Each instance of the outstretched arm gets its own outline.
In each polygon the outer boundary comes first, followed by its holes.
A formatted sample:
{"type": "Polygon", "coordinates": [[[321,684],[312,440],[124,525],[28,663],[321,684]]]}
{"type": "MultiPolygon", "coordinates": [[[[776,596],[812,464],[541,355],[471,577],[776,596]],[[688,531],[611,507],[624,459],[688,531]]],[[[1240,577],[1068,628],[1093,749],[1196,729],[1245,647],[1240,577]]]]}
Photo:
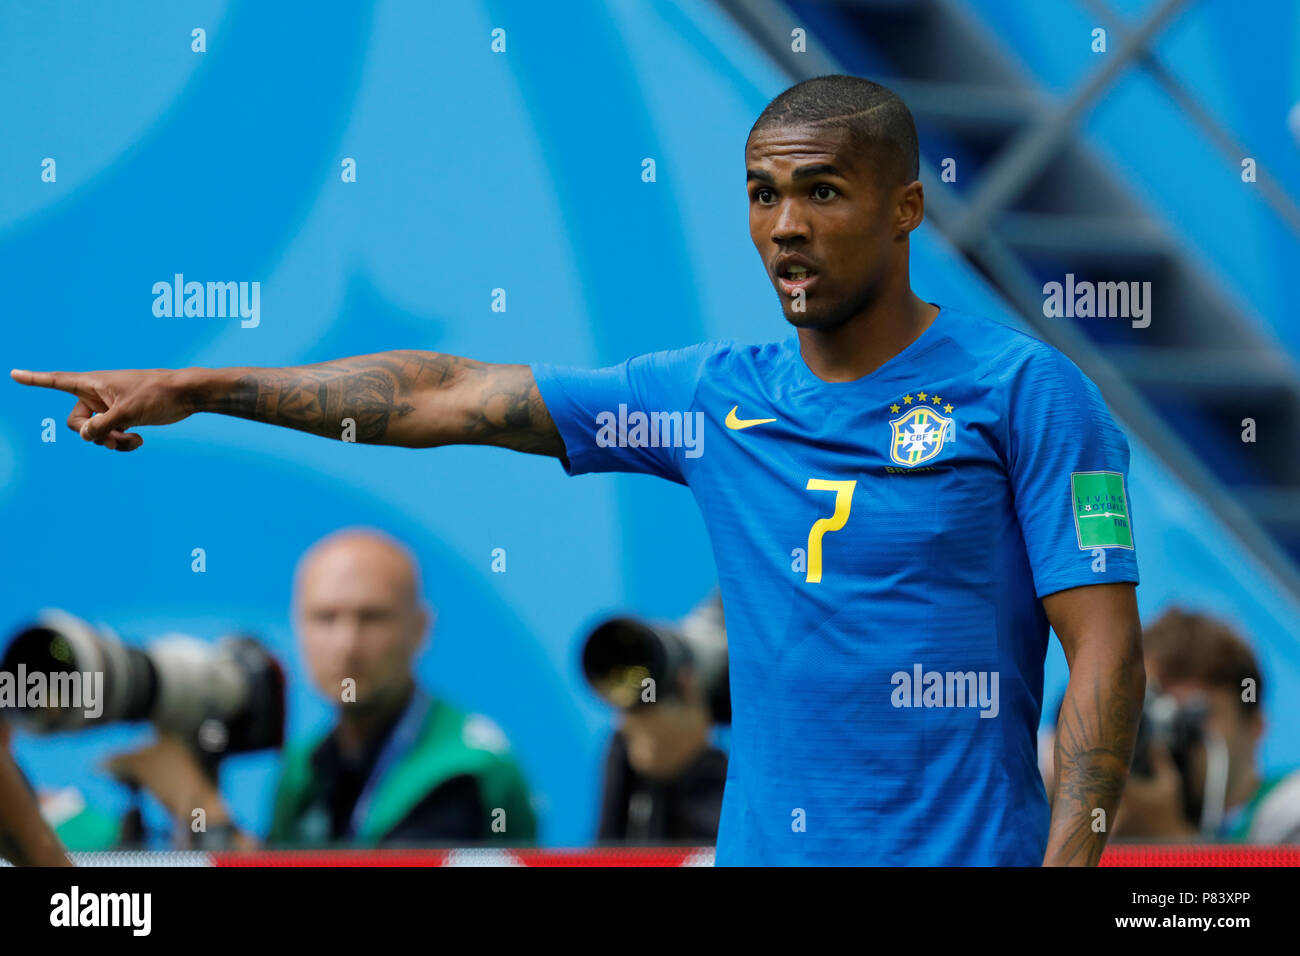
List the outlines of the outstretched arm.
{"type": "Polygon", "coordinates": [[[399,350],[289,368],[236,367],[70,372],[11,371],[11,376],[20,383],[64,390],[79,397],[66,423],[86,439],[119,451],[132,451],[143,443],[142,435],[126,430],[136,426],[170,424],[198,412],[212,412],[283,426],[341,440],[350,421],[352,438],[362,443],[425,447],[453,444],[488,444],[541,455],[562,456],[565,448],[527,365],[491,364],[433,352],[399,350]]]}
{"type": "Polygon", "coordinates": [[[1070,675],[1056,730],[1055,760],[1056,788],[1044,865],[1096,865],[1104,848],[1129,771],[1145,690],[1145,672],[1134,586],[1123,582],[1071,588],[1045,597],[1042,604],[1066,654],[1070,675]]]}

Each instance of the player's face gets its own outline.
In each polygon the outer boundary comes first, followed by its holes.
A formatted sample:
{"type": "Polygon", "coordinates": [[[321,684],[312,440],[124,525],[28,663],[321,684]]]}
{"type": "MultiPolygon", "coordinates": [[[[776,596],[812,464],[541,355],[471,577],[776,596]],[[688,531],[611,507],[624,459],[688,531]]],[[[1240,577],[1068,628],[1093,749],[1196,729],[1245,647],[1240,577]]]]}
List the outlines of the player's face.
{"type": "Polygon", "coordinates": [[[883,184],[866,154],[851,147],[846,129],[793,128],[763,130],[752,137],[745,152],[751,238],[780,297],[787,320],[799,328],[834,328],[863,311],[877,295],[881,277],[898,265],[893,191],[883,184]]]}
{"type": "Polygon", "coordinates": [[[298,589],[298,631],[313,682],[328,699],[343,700],[344,680],[355,681],[355,703],[347,703],[362,711],[382,709],[409,686],[412,659],[423,635],[425,620],[422,610],[414,604],[401,575],[383,563],[363,554],[333,553],[315,562],[304,574],[298,589]]]}

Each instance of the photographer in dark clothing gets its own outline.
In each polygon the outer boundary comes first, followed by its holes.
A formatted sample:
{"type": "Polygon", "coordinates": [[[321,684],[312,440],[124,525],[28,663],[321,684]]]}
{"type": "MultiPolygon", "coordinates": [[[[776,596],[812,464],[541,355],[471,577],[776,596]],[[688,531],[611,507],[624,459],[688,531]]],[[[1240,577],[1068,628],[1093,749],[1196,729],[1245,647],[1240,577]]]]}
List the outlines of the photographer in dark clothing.
{"type": "Polygon", "coordinates": [[[620,729],[613,734],[606,762],[603,799],[598,835],[600,841],[640,844],[685,843],[712,845],[715,841],[726,779],[727,755],[710,744],[712,716],[694,686],[693,676],[688,673],[681,682],[684,691],[674,698],[642,704],[624,712],[620,729]]]}
{"type": "Polygon", "coordinates": [[[583,667],[589,683],[604,700],[618,709],[621,721],[607,752],[598,839],[603,842],[711,845],[715,844],[727,774],[727,755],[711,743],[714,727],[731,723],[725,620],[720,596],[714,594],[679,622],[664,625],[635,617],[612,617],[593,629],[584,646],[583,667]]]}
{"type": "MultiPolygon", "coordinates": [[[[319,783],[317,799],[323,820],[328,820],[328,840],[345,841],[351,837],[353,817],[386,746],[398,729],[403,714],[400,710],[390,716],[373,736],[362,742],[359,751],[344,751],[337,730],[327,735],[310,757],[313,774],[319,783]]],[[[384,834],[384,844],[425,843],[434,835],[439,841],[472,843],[485,838],[483,801],[476,779],[466,773],[448,779],[426,795],[395,825],[384,834]]]]}
{"type": "MultiPolygon", "coordinates": [[[[430,845],[529,844],[535,840],[537,824],[526,783],[501,730],[487,717],[463,711],[421,689],[412,662],[431,631],[433,612],[422,600],[417,561],[407,548],[388,536],[369,529],[344,529],[316,543],[302,558],[295,577],[295,621],[309,675],[320,693],[335,704],[338,718],[327,734],[292,742],[284,748],[266,844],[274,847],[430,845]]],[[[238,832],[215,784],[202,773],[189,749],[166,734],[148,748],[113,759],[112,772],[152,792],[181,825],[177,832],[203,847],[252,848],[258,844],[247,834],[238,832]],[[205,810],[206,831],[192,839],[187,825],[197,807],[205,810]]]]}
{"type": "Polygon", "coordinates": [[[1300,771],[1267,777],[1260,772],[1256,754],[1265,729],[1260,665],[1248,644],[1227,625],[1205,615],[1173,608],[1145,630],[1143,640],[1149,686],[1157,687],[1174,716],[1167,723],[1184,731],[1173,735],[1174,745],[1157,738],[1138,746],[1133,769],[1117,812],[1114,830],[1118,838],[1279,844],[1300,842],[1300,771]]]}

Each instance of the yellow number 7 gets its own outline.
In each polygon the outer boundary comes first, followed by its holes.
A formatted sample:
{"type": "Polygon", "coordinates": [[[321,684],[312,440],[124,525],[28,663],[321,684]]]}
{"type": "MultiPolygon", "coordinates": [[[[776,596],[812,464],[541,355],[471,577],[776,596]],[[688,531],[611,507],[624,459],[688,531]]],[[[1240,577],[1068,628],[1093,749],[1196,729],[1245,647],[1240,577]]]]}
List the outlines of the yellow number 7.
{"type": "Polygon", "coordinates": [[[857,480],[838,480],[808,479],[807,490],[836,491],[834,510],[832,517],[818,519],[811,527],[808,538],[807,553],[807,567],[806,583],[820,583],[822,571],[822,538],[828,532],[838,531],[844,527],[849,517],[852,498],[857,480]]]}

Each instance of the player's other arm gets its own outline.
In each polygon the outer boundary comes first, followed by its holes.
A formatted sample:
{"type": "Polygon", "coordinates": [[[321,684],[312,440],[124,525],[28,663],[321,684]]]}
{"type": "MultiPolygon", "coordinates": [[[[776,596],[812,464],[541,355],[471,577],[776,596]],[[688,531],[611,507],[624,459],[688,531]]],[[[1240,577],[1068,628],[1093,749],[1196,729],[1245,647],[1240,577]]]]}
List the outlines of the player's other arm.
{"type": "Polygon", "coordinates": [[[348,437],[362,443],[426,447],[454,444],[486,444],[561,458],[565,449],[528,365],[491,364],[433,352],[401,350],[352,357],[306,366],[278,368],[239,367],[63,372],[11,371],[12,378],[22,384],[61,389],[79,398],[66,423],[86,439],[119,451],[130,451],[142,445],[142,436],[126,430],[135,426],[171,424],[197,412],[212,412],[283,426],[338,440],[348,437]]]}
{"type": "Polygon", "coordinates": [[[1127,583],[1107,583],[1068,589],[1043,597],[1044,609],[1065,650],[1070,676],[1057,724],[1055,752],[1056,788],[1044,865],[1096,865],[1101,857],[1129,770],[1145,691],[1145,673],[1134,585],[1127,583]]]}

